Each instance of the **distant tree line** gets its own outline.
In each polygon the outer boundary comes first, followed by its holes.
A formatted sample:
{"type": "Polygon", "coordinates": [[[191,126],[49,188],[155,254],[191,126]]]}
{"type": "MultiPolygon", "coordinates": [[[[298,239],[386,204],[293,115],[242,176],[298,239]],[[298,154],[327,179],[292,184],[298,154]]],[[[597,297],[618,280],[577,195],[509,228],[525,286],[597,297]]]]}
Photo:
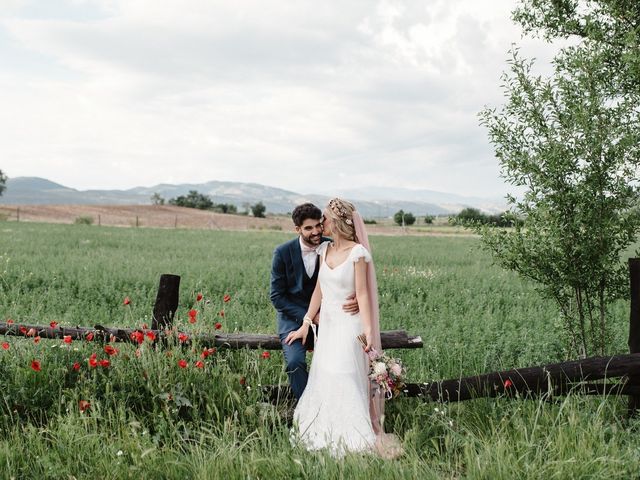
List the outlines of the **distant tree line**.
{"type": "MultiPolygon", "coordinates": [[[[238,210],[236,205],[231,203],[216,203],[212,201],[211,197],[195,190],[190,190],[187,195],[182,195],[168,200],[168,204],[182,207],[213,211],[228,214],[238,214],[238,210]]],[[[266,207],[261,201],[254,204],[246,204],[246,210],[239,213],[242,215],[248,215],[250,210],[253,217],[265,218],[266,207]]],[[[154,205],[165,205],[165,199],[156,192],[151,196],[151,200],[154,205]]]]}
{"type": "Polygon", "coordinates": [[[505,212],[498,214],[489,215],[482,212],[478,209],[469,207],[464,209],[456,215],[450,217],[449,223],[455,225],[485,225],[499,227],[511,227],[515,226],[516,222],[522,222],[515,218],[511,213],[505,212]]]}
{"type": "Polygon", "coordinates": [[[8,179],[8,177],[4,174],[2,170],[0,170],[0,196],[1,196],[6,188],[6,183],[8,179]]]}

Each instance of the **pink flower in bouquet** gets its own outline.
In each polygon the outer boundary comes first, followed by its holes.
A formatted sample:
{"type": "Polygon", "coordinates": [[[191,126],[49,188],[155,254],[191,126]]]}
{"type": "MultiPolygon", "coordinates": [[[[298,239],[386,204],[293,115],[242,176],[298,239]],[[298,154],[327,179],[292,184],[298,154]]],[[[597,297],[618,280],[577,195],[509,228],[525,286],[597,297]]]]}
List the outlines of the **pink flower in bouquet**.
{"type": "Polygon", "coordinates": [[[391,367],[391,374],[392,372],[395,376],[399,376],[402,375],[402,368],[398,363],[394,363],[391,367]]]}

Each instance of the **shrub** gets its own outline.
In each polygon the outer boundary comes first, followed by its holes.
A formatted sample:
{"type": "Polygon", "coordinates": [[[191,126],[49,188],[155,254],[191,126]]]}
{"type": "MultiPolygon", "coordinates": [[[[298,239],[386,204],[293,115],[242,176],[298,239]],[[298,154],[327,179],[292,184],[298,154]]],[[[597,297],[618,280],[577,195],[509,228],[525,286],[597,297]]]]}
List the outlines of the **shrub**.
{"type": "Polygon", "coordinates": [[[74,224],[81,225],[91,225],[95,222],[94,221],[93,217],[89,216],[80,216],[75,218],[74,223],[74,224]]]}

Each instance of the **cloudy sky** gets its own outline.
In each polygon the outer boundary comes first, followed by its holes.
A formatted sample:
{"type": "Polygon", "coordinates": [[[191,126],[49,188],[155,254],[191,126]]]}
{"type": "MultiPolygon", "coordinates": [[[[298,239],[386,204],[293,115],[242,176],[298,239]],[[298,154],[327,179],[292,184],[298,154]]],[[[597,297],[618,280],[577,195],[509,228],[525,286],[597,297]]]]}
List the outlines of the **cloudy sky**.
{"type": "Polygon", "coordinates": [[[355,186],[374,189],[379,186],[427,189],[477,196],[503,195],[508,189],[501,179],[484,129],[478,125],[477,113],[485,105],[501,105],[500,77],[511,43],[517,42],[527,56],[535,56],[543,66],[553,54],[552,47],[535,40],[521,40],[520,31],[509,19],[517,0],[79,0],[0,0],[0,169],[10,176],[41,176],[77,189],[130,187],[215,180],[255,182],[305,193],[329,193],[355,186]]]}

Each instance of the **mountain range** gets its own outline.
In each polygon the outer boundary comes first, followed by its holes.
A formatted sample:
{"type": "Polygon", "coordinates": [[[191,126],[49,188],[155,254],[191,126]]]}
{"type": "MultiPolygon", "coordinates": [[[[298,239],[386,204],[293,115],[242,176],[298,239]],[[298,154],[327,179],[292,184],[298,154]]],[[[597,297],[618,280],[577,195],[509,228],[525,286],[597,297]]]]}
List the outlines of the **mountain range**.
{"type": "MultiPolygon", "coordinates": [[[[61,185],[46,179],[37,177],[18,177],[7,180],[7,188],[0,198],[0,204],[79,204],[130,205],[150,204],[152,195],[156,193],[167,200],[187,194],[191,189],[210,196],[214,203],[234,203],[240,211],[246,210],[247,206],[262,201],[265,205],[268,213],[277,214],[291,212],[296,205],[308,201],[320,206],[326,204],[331,196],[318,194],[302,194],[278,188],[252,183],[221,181],[213,181],[195,184],[160,184],[150,187],[137,187],[125,190],[79,190],[61,185]]],[[[466,207],[476,207],[488,213],[497,213],[505,210],[506,204],[505,199],[468,197],[447,193],[433,191],[382,187],[384,188],[356,188],[335,193],[354,202],[363,216],[380,218],[391,216],[400,209],[418,215],[443,215],[458,212],[466,207]]]]}

